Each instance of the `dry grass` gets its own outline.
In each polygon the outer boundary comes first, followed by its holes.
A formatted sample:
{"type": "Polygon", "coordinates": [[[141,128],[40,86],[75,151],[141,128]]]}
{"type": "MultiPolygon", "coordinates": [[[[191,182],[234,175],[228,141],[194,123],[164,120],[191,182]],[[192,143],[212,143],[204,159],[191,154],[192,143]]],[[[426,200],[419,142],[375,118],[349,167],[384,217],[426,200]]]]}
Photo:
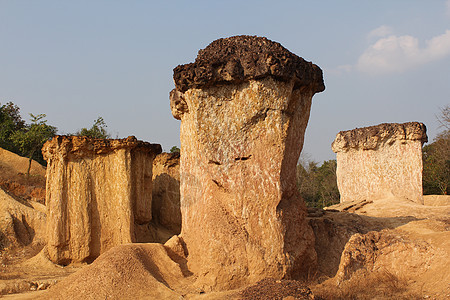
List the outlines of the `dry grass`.
{"type": "Polygon", "coordinates": [[[360,300],[377,299],[420,299],[424,298],[420,294],[413,291],[408,287],[408,281],[386,270],[379,271],[370,273],[366,272],[358,272],[353,275],[351,279],[343,282],[339,285],[337,285],[331,280],[326,281],[311,288],[313,291],[315,296],[325,299],[356,299],[360,300]]]}

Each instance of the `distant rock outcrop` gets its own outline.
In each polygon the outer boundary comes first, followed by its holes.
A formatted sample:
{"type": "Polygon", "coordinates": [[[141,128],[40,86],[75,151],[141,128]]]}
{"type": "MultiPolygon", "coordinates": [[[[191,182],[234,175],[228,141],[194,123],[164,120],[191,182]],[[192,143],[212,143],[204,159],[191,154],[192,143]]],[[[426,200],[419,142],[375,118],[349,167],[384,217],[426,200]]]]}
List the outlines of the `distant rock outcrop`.
{"type": "Polygon", "coordinates": [[[134,136],[123,139],[98,139],[70,136],[57,136],[45,144],[42,151],[47,163],[47,191],[46,195],[48,228],[48,253],[51,260],[56,263],[63,264],[74,262],[91,261],[110,248],[120,244],[139,241],[139,236],[151,220],[152,184],[152,166],[154,157],[161,152],[161,145],[138,141],[134,136]]]}
{"type": "Polygon", "coordinates": [[[402,124],[392,123],[339,132],[331,148],[337,155],[337,180],[342,202],[364,200],[375,200],[392,196],[401,197],[423,204],[422,189],[422,144],[427,141],[426,128],[424,124],[416,122],[411,122],[402,124]]]}
{"type": "Polygon", "coordinates": [[[198,276],[197,286],[205,290],[235,288],[256,282],[267,277],[278,278],[299,276],[315,266],[316,262],[313,233],[305,218],[305,206],[298,193],[296,185],[295,168],[303,143],[304,134],[309,117],[312,95],[324,90],[322,72],[319,67],[293,54],[279,44],[264,38],[248,36],[238,36],[215,41],[199,53],[194,63],[174,68],[174,79],[176,87],[170,94],[172,113],[174,117],[181,120],[181,188],[182,238],[186,246],[189,270],[198,276]]]}
{"type": "Polygon", "coordinates": [[[152,212],[154,220],[163,226],[177,234],[179,234],[181,230],[180,192],[180,155],[179,151],[174,153],[162,153],[156,156],[153,162],[153,174],[152,203],[152,212]]]}

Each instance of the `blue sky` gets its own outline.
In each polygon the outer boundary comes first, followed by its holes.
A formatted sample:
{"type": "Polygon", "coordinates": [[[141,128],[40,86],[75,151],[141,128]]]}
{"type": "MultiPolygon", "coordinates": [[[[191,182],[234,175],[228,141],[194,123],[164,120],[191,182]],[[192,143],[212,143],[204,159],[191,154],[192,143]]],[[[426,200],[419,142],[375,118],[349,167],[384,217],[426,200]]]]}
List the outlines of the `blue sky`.
{"type": "Polygon", "coordinates": [[[20,107],[23,117],[30,113],[46,113],[49,124],[57,126],[61,134],[74,132],[82,127],[89,127],[98,116],[103,116],[113,137],[136,136],[140,139],[161,144],[166,152],[174,145],[179,145],[179,121],[174,119],[170,112],[168,93],[173,88],[172,71],[177,65],[192,62],[198,51],[217,38],[243,34],[265,36],[280,43],[295,54],[323,68],[326,90],[313,98],[313,103],[303,151],[311,159],[321,161],[336,158],[330,146],[337,132],[387,122],[421,121],[427,125],[430,141],[439,130],[435,116],[441,107],[450,104],[450,0],[416,1],[412,0],[296,1],[124,1],[0,0],[0,103],[12,101],[20,107]]]}

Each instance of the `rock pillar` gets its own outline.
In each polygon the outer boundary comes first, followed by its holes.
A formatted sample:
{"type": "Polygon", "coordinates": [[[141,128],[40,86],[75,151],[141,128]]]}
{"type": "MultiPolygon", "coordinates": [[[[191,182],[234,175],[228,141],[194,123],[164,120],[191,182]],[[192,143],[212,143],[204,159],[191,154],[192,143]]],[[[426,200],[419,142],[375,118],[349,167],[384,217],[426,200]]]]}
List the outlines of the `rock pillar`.
{"type": "Polygon", "coordinates": [[[176,88],[170,94],[173,117],[181,120],[181,160],[180,164],[182,229],[181,236],[186,245],[189,269],[198,276],[197,285],[205,289],[223,289],[239,287],[267,277],[279,278],[297,276],[313,267],[316,261],[313,232],[305,220],[305,206],[297,191],[295,169],[301,149],[309,116],[312,96],[325,89],[321,69],[290,52],[279,44],[265,38],[246,36],[239,36],[216,40],[199,53],[194,63],[179,66],[173,70],[176,88]]]}
{"type": "Polygon", "coordinates": [[[153,179],[152,202],[153,218],[161,225],[173,232],[179,234],[181,230],[180,194],[180,155],[179,151],[174,153],[160,153],[155,159],[153,163],[153,179]]]}
{"type": "Polygon", "coordinates": [[[139,226],[147,223],[151,220],[152,182],[152,165],[154,157],[161,152],[161,145],[139,141],[134,137],[116,140],[69,136],[57,136],[45,144],[42,151],[47,163],[47,174],[46,197],[48,213],[48,251],[50,259],[57,264],[91,261],[110,248],[120,244],[139,241],[136,237],[139,226]]]}
{"type": "Polygon", "coordinates": [[[332,149],[337,155],[337,182],[342,202],[358,200],[376,200],[394,196],[408,199],[423,205],[422,176],[422,144],[427,141],[426,128],[424,124],[416,122],[410,122],[402,124],[392,123],[339,132],[332,144],[332,149]]]}

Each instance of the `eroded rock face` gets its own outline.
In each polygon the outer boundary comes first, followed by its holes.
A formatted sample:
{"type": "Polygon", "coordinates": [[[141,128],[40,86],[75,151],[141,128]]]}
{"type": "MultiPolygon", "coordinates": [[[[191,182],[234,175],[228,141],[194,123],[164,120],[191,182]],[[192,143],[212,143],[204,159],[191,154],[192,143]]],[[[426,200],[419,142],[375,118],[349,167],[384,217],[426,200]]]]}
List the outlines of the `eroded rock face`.
{"type": "Polygon", "coordinates": [[[380,232],[372,231],[366,234],[356,234],[352,236],[346,245],[342,255],[338,271],[335,277],[338,283],[349,279],[353,276],[360,270],[372,272],[378,270],[388,270],[395,274],[416,278],[430,269],[433,260],[441,254],[443,254],[441,249],[437,249],[423,240],[414,240],[399,234],[394,234],[388,231],[382,231],[380,232]]]}
{"type": "Polygon", "coordinates": [[[161,145],[139,141],[134,137],[114,140],[108,139],[94,139],[85,137],[63,136],[57,136],[45,144],[42,151],[44,156],[48,163],[47,170],[47,188],[46,196],[48,211],[48,251],[50,259],[54,262],[61,264],[73,262],[91,261],[110,248],[120,244],[139,241],[136,237],[136,228],[151,221],[152,181],[152,165],[154,157],[161,152],[161,145]]]}
{"type": "Polygon", "coordinates": [[[181,188],[182,238],[187,247],[189,269],[199,277],[196,285],[206,290],[233,288],[256,282],[265,277],[279,278],[297,276],[315,266],[314,235],[305,218],[305,206],[298,193],[296,186],[295,168],[303,143],[304,134],[308,121],[312,96],[325,89],[320,68],[291,53],[279,44],[260,37],[239,36],[215,41],[202,50],[194,63],[174,68],[175,90],[171,92],[171,106],[174,117],[181,120],[181,188]]]}
{"type": "Polygon", "coordinates": [[[4,250],[4,248],[16,248],[31,245],[40,245],[42,248],[45,244],[46,226],[46,216],[44,212],[44,205],[39,203],[33,202],[34,207],[26,202],[21,203],[17,201],[0,188],[0,252],[4,250]]]}
{"type": "Polygon", "coordinates": [[[174,232],[174,234],[179,234],[181,230],[180,192],[180,155],[179,151],[174,153],[162,153],[156,156],[153,162],[153,177],[152,202],[153,218],[161,225],[174,232]]]}
{"type": "Polygon", "coordinates": [[[393,196],[405,198],[423,204],[422,189],[422,144],[427,141],[426,128],[424,124],[416,122],[411,122],[402,124],[392,123],[339,132],[331,148],[337,155],[337,182],[341,197],[341,202],[359,200],[375,200],[393,196]]]}

